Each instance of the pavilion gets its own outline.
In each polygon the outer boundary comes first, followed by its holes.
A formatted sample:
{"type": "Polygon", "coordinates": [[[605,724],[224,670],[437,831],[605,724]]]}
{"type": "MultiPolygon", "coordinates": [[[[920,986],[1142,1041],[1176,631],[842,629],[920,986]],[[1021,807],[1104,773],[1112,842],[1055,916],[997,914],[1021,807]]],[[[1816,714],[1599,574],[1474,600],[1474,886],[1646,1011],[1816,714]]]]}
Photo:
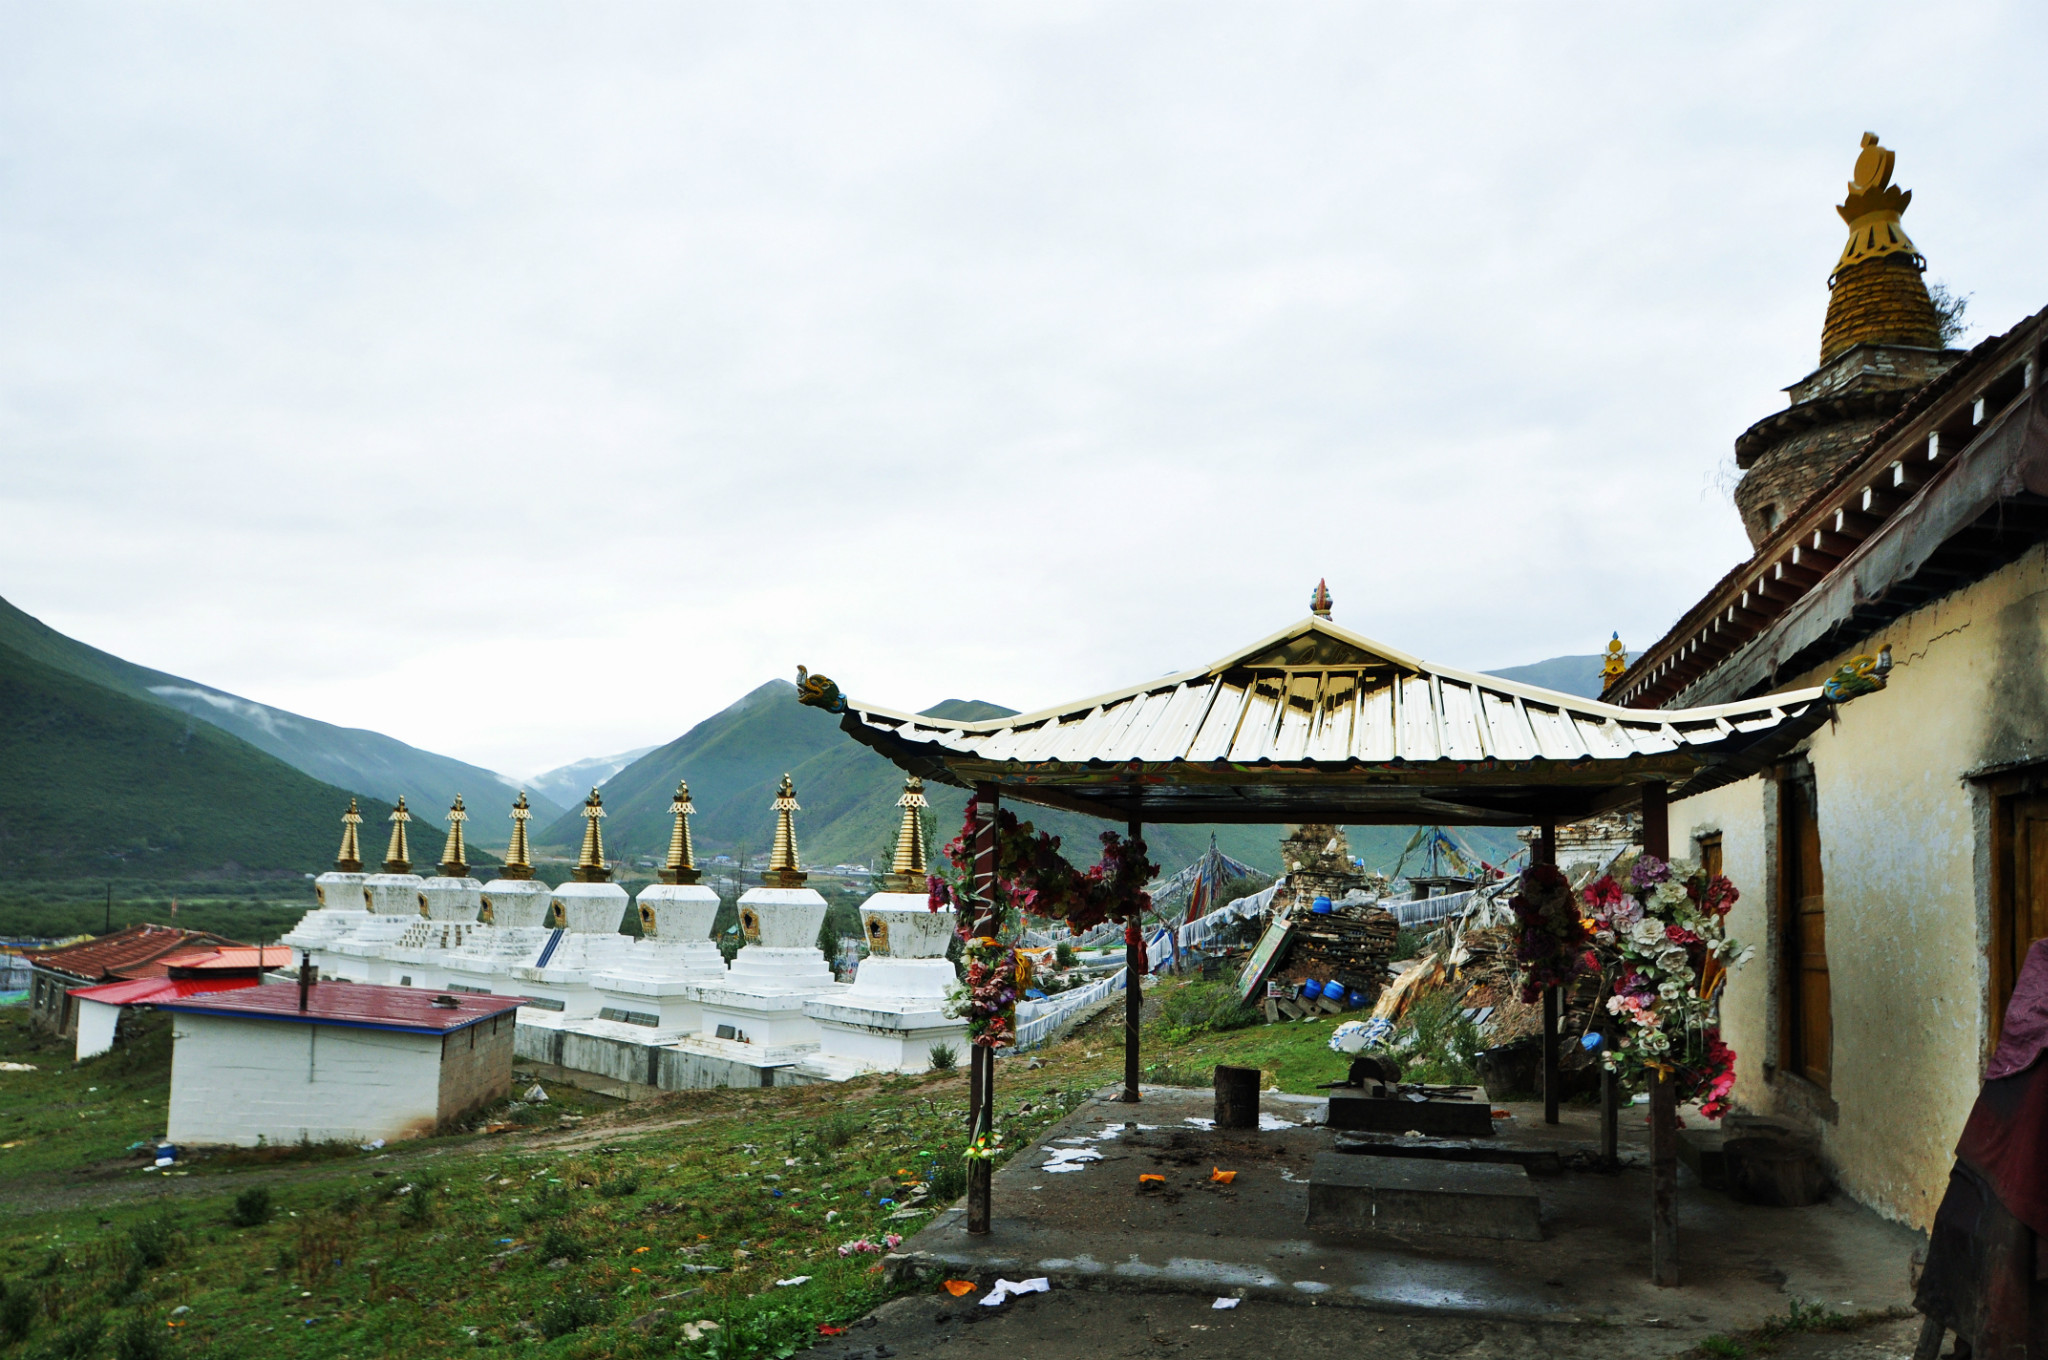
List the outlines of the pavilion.
{"type": "MultiPolygon", "coordinates": [[[[1038,712],[975,722],[947,722],[847,699],[831,680],[799,670],[800,702],[842,714],[842,729],[913,775],[976,790],[982,820],[976,842],[977,889],[994,873],[994,810],[1000,797],[1126,822],[1135,836],[1144,822],[1535,825],[1543,829],[1536,856],[1553,857],[1555,826],[1633,804],[1642,807],[1645,851],[1669,858],[1667,801],[1713,789],[1765,769],[1828,720],[1843,692],[1829,685],[1694,709],[1629,709],[1480,674],[1432,665],[1332,623],[1327,592],[1318,586],[1310,616],[1205,666],[1038,712]]],[[[1653,1280],[1676,1284],[1676,1242],[1670,1197],[1676,1174],[1675,1112],[1668,1083],[1653,1087],[1653,1280]]],[[[1125,1100],[1138,1099],[1137,987],[1127,991],[1125,1100]]],[[[970,1178],[969,1226],[989,1222],[985,1179],[970,1178]]],[[[1554,1072],[1556,997],[1546,997],[1546,1069],[1554,1072]]],[[[1554,1123],[1557,1082],[1550,1080],[1546,1103],[1554,1123]]],[[[971,1100],[986,1122],[991,1100],[971,1100]]],[[[1604,1123],[1612,1147],[1613,1103],[1604,1123]]]]}

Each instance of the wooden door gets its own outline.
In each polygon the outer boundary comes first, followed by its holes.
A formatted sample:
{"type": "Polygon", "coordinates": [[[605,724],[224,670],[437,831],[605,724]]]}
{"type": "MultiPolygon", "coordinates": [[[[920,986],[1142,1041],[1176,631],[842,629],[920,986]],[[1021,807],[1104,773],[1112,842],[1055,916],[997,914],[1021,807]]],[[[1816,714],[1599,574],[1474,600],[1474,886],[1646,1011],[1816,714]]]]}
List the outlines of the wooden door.
{"type": "Polygon", "coordinates": [[[1832,1037],[1830,983],[1826,946],[1826,913],[1820,837],[1813,786],[1809,779],[1787,778],[1781,783],[1784,886],[1785,953],[1787,961],[1786,1011],[1787,1067],[1824,1088],[1830,1085],[1832,1037]]]}
{"type": "Polygon", "coordinates": [[[1997,829],[2000,833],[1998,919],[1994,922],[1992,1039],[1994,1043],[2019,971],[2034,941],[2048,935],[2048,795],[2029,794],[2001,799],[1997,829]]]}

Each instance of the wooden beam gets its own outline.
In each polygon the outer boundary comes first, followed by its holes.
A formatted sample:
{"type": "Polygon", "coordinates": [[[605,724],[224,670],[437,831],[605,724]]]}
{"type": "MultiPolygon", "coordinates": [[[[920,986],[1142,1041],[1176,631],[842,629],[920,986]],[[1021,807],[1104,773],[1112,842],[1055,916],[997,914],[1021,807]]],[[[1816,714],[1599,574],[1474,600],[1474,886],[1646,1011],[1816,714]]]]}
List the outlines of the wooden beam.
{"type": "MultiPolygon", "coordinates": [[[[1545,1123],[1555,1125],[1560,1121],[1561,1080],[1559,1058],[1559,1028],[1561,999],[1557,987],[1544,988],[1542,1016],[1542,1074],[1545,1123]]],[[[1532,864],[1554,866],[1556,861],[1556,824],[1547,820],[1540,825],[1537,839],[1532,847],[1532,864]]]]}
{"type": "MultiPolygon", "coordinates": [[[[1001,801],[997,785],[980,783],[976,786],[977,810],[973,849],[973,889],[984,906],[970,930],[970,937],[994,934],[1000,927],[994,908],[997,873],[996,819],[1001,801]]],[[[976,1043],[970,1048],[969,1138],[993,1133],[994,1077],[993,1054],[986,1046],[976,1043]]],[[[992,1162],[979,1156],[968,1160],[967,1192],[967,1232],[983,1236],[992,1230],[992,1162]]]]}

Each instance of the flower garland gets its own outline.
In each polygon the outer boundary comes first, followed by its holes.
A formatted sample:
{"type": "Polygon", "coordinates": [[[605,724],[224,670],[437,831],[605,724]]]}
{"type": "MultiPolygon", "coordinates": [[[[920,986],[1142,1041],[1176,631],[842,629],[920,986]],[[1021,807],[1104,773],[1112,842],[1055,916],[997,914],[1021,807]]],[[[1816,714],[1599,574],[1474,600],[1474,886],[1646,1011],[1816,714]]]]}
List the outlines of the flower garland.
{"type": "Polygon", "coordinates": [[[1134,924],[1151,905],[1145,887],[1157,874],[1141,840],[1103,832],[1101,860],[1085,872],[1075,869],[1059,852],[1060,838],[1040,832],[1006,808],[998,808],[995,823],[996,850],[994,890],[987,901],[974,892],[973,845],[979,818],[978,798],[969,798],[961,834],[943,849],[952,872],[928,878],[928,909],[956,908],[967,973],[965,989],[951,1012],[967,1019],[971,1043],[995,1049],[1015,1043],[1015,1000],[1031,982],[1030,962],[1001,938],[1027,914],[1061,920],[1077,935],[1113,918],[1134,924]]]}
{"type": "Polygon", "coordinates": [[[1597,967],[1587,950],[1589,936],[1566,877],[1553,865],[1535,864],[1524,870],[1510,905],[1519,922],[1515,956],[1524,976],[1522,1002],[1534,1003],[1547,987],[1568,987],[1578,976],[1597,967]]]}
{"type": "Polygon", "coordinates": [[[1725,918],[1740,894],[1727,878],[1688,869],[1682,878],[1666,861],[1643,854],[1623,882],[1605,874],[1581,894],[1596,954],[1603,960],[1604,1009],[1619,1025],[1606,1034],[1605,1066],[1630,1077],[1650,1069],[1676,1081],[1679,1100],[1700,1099],[1704,1116],[1718,1119],[1726,1110],[1734,1082],[1735,1054],[1720,1038],[1712,1006],[1729,973],[1755,952],[1726,935],[1725,918]]]}

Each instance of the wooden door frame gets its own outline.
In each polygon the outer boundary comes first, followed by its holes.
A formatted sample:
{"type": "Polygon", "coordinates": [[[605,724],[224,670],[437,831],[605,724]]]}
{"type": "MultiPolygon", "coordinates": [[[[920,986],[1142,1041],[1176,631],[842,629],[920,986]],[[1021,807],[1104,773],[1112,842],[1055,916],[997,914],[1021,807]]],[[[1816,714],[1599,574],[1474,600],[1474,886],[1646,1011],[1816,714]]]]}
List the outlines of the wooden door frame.
{"type": "Polygon", "coordinates": [[[1984,797],[1988,823],[1986,877],[1988,911],[1982,941],[1986,966],[1983,1000],[1983,1061],[1987,1061],[1997,1043],[2002,1026],[2003,1010],[2016,977],[2013,952],[2015,870],[2014,861],[2014,804],[2021,799],[2048,795],[2048,765],[2036,765],[1975,780],[1984,797]]]}
{"type": "MultiPolygon", "coordinates": [[[[1815,836],[1819,840],[1819,805],[1816,774],[1809,760],[1801,755],[1785,762],[1775,771],[1777,864],[1772,896],[1777,910],[1772,925],[1778,956],[1776,975],[1780,996],[1777,1054],[1778,1071],[1794,1076],[1818,1093],[1828,1094],[1832,1083],[1832,1051],[1826,1056],[1827,1083],[1814,1080],[1799,1060],[1802,1056],[1801,1037],[1806,1019],[1802,959],[1799,852],[1794,840],[1796,819],[1786,817],[1788,799],[1804,797],[1804,815],[1813,821],[1815,836]]],[[[1832,1013],[1827,1023],[1832,1050],[1832,1013]]],[[[1825,876],[1823,871],[1822,895],[1825,899],[1825,876]]],[[[1820,842],[1821,854],[1825,855],[1825,841],[1820,842]]]]}

